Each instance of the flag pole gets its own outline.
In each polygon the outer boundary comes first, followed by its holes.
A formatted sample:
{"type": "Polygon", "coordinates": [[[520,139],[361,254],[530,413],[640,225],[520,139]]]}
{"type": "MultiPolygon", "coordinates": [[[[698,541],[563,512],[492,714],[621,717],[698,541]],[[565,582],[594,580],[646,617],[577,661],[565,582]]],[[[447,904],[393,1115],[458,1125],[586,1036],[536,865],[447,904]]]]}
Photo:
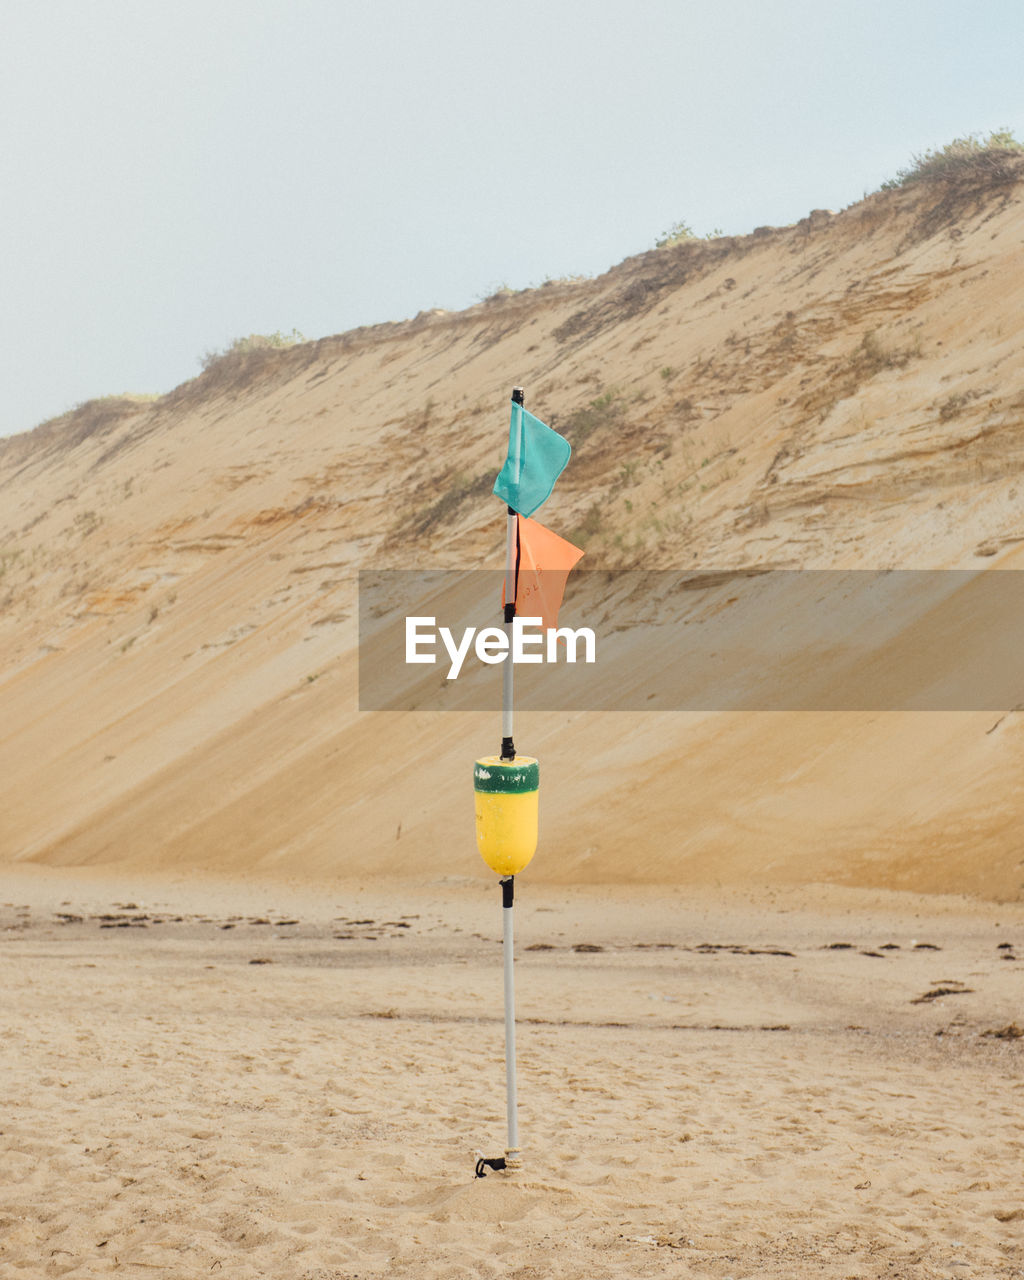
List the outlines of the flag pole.
{"type": "MultiPolygon", "coordinates": [[[[507,1142],[504,1157],[492,1159],[480,1157],[476,1165],[476,1177],[485,1177],[487,1168],[512,1171],[522,1168],[518,1131],[515,1026],[514,971],[514,873],[500,878],[502,894],[503,944],[507,1142]]],[[[507,642],[502,685],[502,739],[499,759],[504,764],[512,764],[516,759],[514,740],[514,664],[512,660],[513,625],[516,612],[515,598],[518,547],[516,510],[509,504],[506,517],[506,548],[503,619],[507,642]]],[[[524,388],[514,387],[511,398],[513,403],[524,406],[524,388]]],[[[521,459],[517,453],[515,479],[518,484],[521,459]]]]}
{"type": "Polygon", "coordinates": [[[500,880],[502,893],[505,1031],[506,1093],[507,1127],[508,1135],[505,1156],[506,1169],[512,1170],[521,1169],[521,1151],[519,1146],[517,1104],[514,975],[513,971],[514,951],[514,876],[509,876],[500,880]]]}
{"type": "MultiPolygon", "coordinates": [[[[514,732],[514,664],[511,659],[513,623],[515,611],[517,541],[517,513],[513,507],[508,506],[506,518],[506,541],[504,627],[507,638],[506,659],[503,665],[502,738],[500,758],[504,761],[511,761],[515,759],[514,732]]],[[[524,406],[524,392],[522,387],[514,387],[511,398],[514,404],[524,406]]]]}
{"type": "MultiPolygon", "coordinates": [[[[514,875],[501,879],[502,898],[505,1038],[507,1141],[505,1156],[506,1168],[511,1170],[522,1167],[518,1133],[514,977],[514,875]]],[[[516,608],[517,513],[510,505],[507,509],[504,624],[508,642],[503,670],[502,732],[501,760],[513,762],[516,755],[513,737],[514,729],[514,671],[512,635],[516,608]]],[[[524,406],[524,388],[514,386],[511,397],[513,403],[524,406]]]]}
{"type": "MultiPolygon", "coordinates": [[[[515,1171],[521,1168],[517,1111],[514,979],[514,876],[530,862],[537,848],[538,824],[539,763],[536,758],[517,754],[514,742],[514,670],[516,598],[525,549],[522,544],[520,514],[526,519],[548,498],[571,453],[568,440],[525,411],[523,387],[513,387],[507,458],[492,491],[506,502],[506,547],[503,615],[506,649],[502,675],[502,734],[500,755],[481,757],[473,765],[477,846],[484,860],[502,879],[505,1047],[508,1142],[503,1158],[478,1157],[476,1176],[485,1177],[487,1169],[515,1171]]],[[[566,574],[582,552],[537,526],[547,539],[561,545],[561,559],[565,559],[565,547],[571,554],[564,564],[566,574]]],[[[547,611],[557,617],[557,603],[547,611]]]]}

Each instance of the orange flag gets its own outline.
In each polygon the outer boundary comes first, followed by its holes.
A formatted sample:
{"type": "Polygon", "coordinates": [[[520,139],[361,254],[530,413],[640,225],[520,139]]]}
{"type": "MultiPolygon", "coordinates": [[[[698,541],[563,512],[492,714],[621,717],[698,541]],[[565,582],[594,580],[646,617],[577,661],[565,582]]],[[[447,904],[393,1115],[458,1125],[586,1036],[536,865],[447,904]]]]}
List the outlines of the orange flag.
{"type": "Polygon", "coordinates": [[[545,628],[555,627],[569,573],[584,553],[578,548],[532,519],[517,514],[516,614],[521,617],[540,617],[545,628]]]}

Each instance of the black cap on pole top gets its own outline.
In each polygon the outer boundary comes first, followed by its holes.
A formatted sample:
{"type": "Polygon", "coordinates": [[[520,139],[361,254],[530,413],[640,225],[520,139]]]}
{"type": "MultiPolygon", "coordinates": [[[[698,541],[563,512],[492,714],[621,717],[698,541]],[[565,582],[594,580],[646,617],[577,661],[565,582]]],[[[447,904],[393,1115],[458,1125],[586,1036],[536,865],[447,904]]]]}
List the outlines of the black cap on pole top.
{"type": "Polygon", "coordinates": [[[524,404],[524,389],[521,387],[514,387],[512,390],[511,400],[515,403],[522,405],[524,404]]]}

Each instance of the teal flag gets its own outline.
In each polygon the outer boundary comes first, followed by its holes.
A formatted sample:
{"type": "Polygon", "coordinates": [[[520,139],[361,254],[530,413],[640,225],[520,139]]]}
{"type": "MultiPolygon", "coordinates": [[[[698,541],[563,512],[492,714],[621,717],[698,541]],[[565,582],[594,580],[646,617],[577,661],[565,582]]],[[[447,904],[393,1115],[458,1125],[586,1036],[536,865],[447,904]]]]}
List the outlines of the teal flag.
{"type": "Polygon", "coordinates": [[[514,401],[511,407],[511,419],[507,459],[494,484],[493,492],[522,516],[529,517],[548,499],[557,479],[569,460],[571,448],[567,440],[514,401]]]}

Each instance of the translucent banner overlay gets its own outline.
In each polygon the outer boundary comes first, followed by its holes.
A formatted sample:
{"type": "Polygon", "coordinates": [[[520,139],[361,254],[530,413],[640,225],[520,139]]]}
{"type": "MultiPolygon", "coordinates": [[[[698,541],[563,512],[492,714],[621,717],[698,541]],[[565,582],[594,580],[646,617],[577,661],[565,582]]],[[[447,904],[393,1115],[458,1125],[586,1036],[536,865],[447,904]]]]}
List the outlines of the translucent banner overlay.
{"type": "MultiPolygon", "coordinates": [[[[555,660],[515,665],[515,707],[524,710],[944,710],[1004,710],[1024,705],[1024,572],[1013,570],[749,570],[715,572],[578,570],[569,578],[559,628],[590,629],[594,636],[594,662],[584,662],[584,643],[576,641],[577,662],[565,662],[566,642],[559,643],[555,660]]],[[[481,628],[501,627],[501,571],[363,570],[359,574],[359,697],[361,710],[494,710],[501,705],[502,665],[480,661],[475,645],[481,628]],[[450,678],[453,665],[439,632],[446,627],[451,644],[465,646],[458,677],[450,678]],[[418,619],[416,653],[436,661],[407,663],[410,619],[418,619]]],[[[543,633],[537,630],[527,652],[547,656],[543,633]]],[[[493,634],[483,652],[499,649],[493,634]]]]}

